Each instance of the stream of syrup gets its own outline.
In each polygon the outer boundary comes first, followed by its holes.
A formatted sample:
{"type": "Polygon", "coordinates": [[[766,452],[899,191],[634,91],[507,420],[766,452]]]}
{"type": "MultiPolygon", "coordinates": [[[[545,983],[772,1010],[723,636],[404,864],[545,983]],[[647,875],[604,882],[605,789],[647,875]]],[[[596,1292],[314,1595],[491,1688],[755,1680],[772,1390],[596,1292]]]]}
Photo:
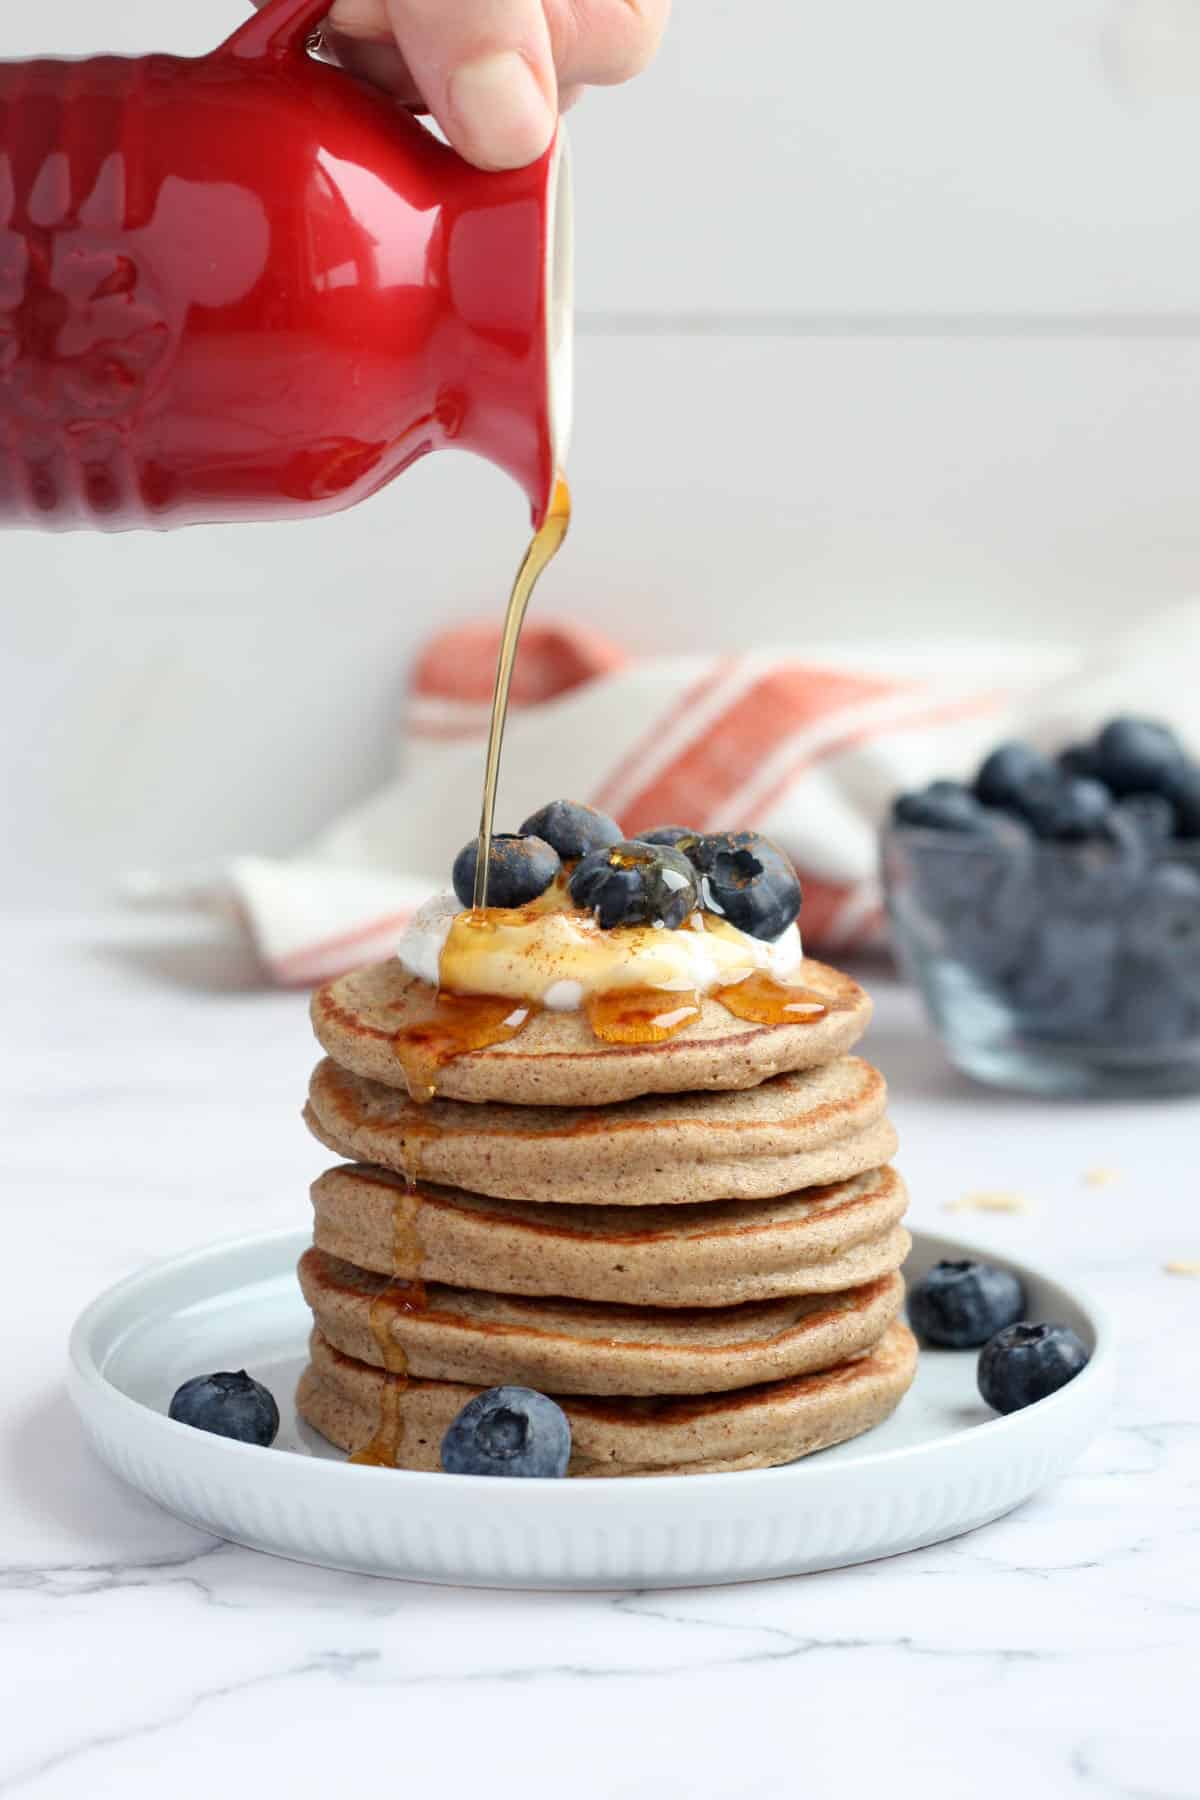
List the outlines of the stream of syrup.
{"type": "MultiPolygon", "coordinates": [[[[507,606],[497,662],[486,755],[473,900],[475,917],[487,908],[488,875],[499,770],[514,665],[528,605],[540,577],[562,545],[570,525],[571,499],[567,481],[558,475],[546,517],[531,542],[516,577],[507,606]]],[[[536,1008],[504,999],[440,990],[429,1017],[397,1032],[392,1043],[412,1100],[421,1103],[431,1100],[436,1093],[438,1071],[453,1058],[509,1040],[523,1028],[536,1008]]]]}
{"type": "Polygon", "coordinates": [[[545,519],[535,535],[518,572],[507,607],[498,658],[488,738],[473,899],[476,910],[487,906],[489,860],[494,825],[496,792],[513,669],[528,604],[539,578],[561,547],[570,526],[571,498],[566,479],[559,473],[545,519]]]}

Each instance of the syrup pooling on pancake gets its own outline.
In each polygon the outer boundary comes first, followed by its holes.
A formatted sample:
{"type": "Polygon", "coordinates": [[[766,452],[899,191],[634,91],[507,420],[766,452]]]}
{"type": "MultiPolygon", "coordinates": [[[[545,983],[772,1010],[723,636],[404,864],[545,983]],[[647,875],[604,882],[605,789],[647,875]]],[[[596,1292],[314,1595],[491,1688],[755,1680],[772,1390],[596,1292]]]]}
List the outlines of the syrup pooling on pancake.
{"type": "Polygon", "coordinates": [[[485,1049],[518,1035],[537,1007],[484,993],[448,991],[440,987],[430,1016],[397,1032],[392,1043],[404,1073],[410,1095],[416,1102],[431,1100],[437,1092],[437,1072],[450,1059],[469,1052],[485,1049]]]}
{"type": "Polygon", "coordinates": [[[735,1016],[760,1024],[815,1024],[832,1011],[845,1010],[845,1003],[833,1000],[811,989],[782,982],[768,972],[755,971],[739,982],[716,990],[713,997],[735,1016]]]}
{"type": "Polygon", "coordinates": [[[666,1042],[699,1017],[701,1009],[700,995],[695,991],[677,993],[651,989],[620,989],[590,996],[586,1004],[588,1018],[595,1036],[607,1042],[626,1044],[666,1042]]]}

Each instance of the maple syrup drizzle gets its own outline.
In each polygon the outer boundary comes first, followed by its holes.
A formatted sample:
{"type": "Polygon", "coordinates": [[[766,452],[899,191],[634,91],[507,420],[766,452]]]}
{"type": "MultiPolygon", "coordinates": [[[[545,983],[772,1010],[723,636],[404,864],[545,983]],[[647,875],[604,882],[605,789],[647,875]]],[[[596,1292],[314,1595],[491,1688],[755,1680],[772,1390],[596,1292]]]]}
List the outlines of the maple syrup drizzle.
{"type": "Polygon", "coordinates": [[[711,996],[737,1017],[763,1024],[815,1024],[832,1012],[845,1010],[844,1006],[811,989],[785,984],[766,971],[757,970],[738,982],[717,988],[711,996]]]}
{"type": "Polygon", "coordinates": [[[402,1404],[406,1383],[403,1379],[384,1376],[381,1383],[379,1400],[380,1410],[376,1430],[372,1437],[362,1448],[351,1455],[349,1460],[353,1465],[395,1468],[403,1438],[404,1425],[402,1404]]]}
{"type": "Polygon", "coordinates": [[[417,1227],[422,1201],[411,1179],[406,1179],[405,1186],[396,1190],[393,1201],[392,1216],[392,1273],[395,1278],[414,1284],[421,1283],[424,1272],[424,1251],[417,1227]]]}
{"type": "Polygon", "coordinates": [[[428,1303],[424,1281],[416,1280],[389,1283],[371,1301],[369,1323],[386,1371],[380,1390],[380,1412],[376,1430],[371,1440],[349,1458],[351,1463],[362,1466],[395,1467],[403,1437],[403,1396],[408,1384],[408,1360],[403,1348],[393,1336],[392,1325],[397,1315],[424,1311],[428,1303]]]}
{"type": "Polygon", "coordinates": [[[437,1077],[441,1068],[455,1057],[509,1040],[524,1028],[536,1008],[504,997],[454,993],[439,989],[429,1016],[402,1029],[392,1039],[392,1047],[403,1071],[411,1100],[423,1104],[434,1098],[437,1090],[437,1077]]]}
{"type": "Polygon", "coordinates": [[[558,474],[546,517],[533,539],[518,572],[507,607],[497,664],[488,740],[473,900],[476,910],[486,907],[491,842],[494,826],[496,792],[512,674],[524,618],[537,581],[560,548],[570,527],[571,499],[566,479],[558,474]]]}
{"type": "Polygon", "coordinates": [[[676,1035],[701,1015],[700,994],[694,990],[674,992],[660,989],[618,989],[591,996],[586,1003],[586,1011],[593,1033],[603,1041],[621,1044],[663,1043],[676,1035]]]}

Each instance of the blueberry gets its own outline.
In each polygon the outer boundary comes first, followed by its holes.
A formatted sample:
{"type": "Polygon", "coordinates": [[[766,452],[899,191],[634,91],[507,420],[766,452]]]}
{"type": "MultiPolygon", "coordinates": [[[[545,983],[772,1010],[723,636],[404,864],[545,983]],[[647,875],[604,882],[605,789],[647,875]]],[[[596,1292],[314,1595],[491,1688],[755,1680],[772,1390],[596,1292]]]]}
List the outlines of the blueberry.
{"type": "Polygon", "coordinates": [[[1179,863],[1163,862],[1148,872],[1129,910],[1124,936],[1125,947],[1133,954],[1159,963],[1189,996],[1200,999],[1200,870],[1179,863]]]}
{"type": "Polygon", "coordinates": [[[1020,809],[1020,797],[1032,781],[1045,781],[1053,772],[1052,765],[1042,753],[1022,741],[1009,741],[999,745],[986,757],[976,776],[974,790],[980,801],[989,806],[1020,809]]]}
{"type": "Polygon", "coordinates": [[[1100,779],[1098,752],[1094,744],[1082,744],[1065,747],[1055,758],[1056,765],[1063,774],[1074,777],[1085,777],[1089,779],[1100,779]]]}
{"type": "Polygon", "coordinates": [[[1166,783],[1177,774],[1184,762],[1181,746],[1171,729],[1158,722],[1138,717],[1116,717],[1103,727],[1096,742],[1098,774],[1116,795],[1140,792],[1164,792],[1166,783]]]}
{"type": "Polygon", "coordinates": [[[502,1386],[477,1394],[455,1417],[441,1440],[441,1466],[446,1473],[521,1478],[560,1478],[566,1475],[571,1452],[571,1429],[566,1415],[555,1401],[536,1391],[522,1387],[502,1386]]]}
{"type": "Polygon", "coordinates": [[[1113,994],[1105,1023],[1107,1042],[1134,1060],[1139,1053],[1170,1051],[1200,1038],[1200,998],[1191,996],[1181,984],[1176,970],[1163,959],[1123,953],[1118,962],[1113,994]]]}
{"type": "Polygon", "coordinates": [[[899,795],[893,803],[892,816],[897,825],[947,832],[971,832],[983,829],[985,821],[983,809],[974,793],[960,783],[949,781],[935,781],[924,788],[899,795]]]}
{"type": "MultiPolygon", "coordinates": [[[[560,857],[549,844],[538,837],[498,834],[492,838],[490,847],[487,898],[488,906],[513,908],[526,905],[538,898],[554,881],[561,869],[560,857]]],[[[478,858],[477,840],[473,839],[458,853],[453,868],[453,889],[464,908],[473,906],[475,876],[478,858]]]]}
{"type": "Polygon", "coordinates": [[[1162,795],[1153,793],[1139,793],[1129,795],[1117,802],[1115,810],[1119,816],[1127,821],[1138,836],[1148,856],[1153,857],[1161,851],[1176,833],[1176,811],[1171,801],[1162,795]]]}
{"type": "Polygon", "coordinates": [[[700,834],[691,828],[674,825],[663,825],[640,833],[638,841],[675,847],[697,838],[700,834]]]}
{"type": "Polygon", "coordinates": [[[1007,1415],[1047,1397],[1072,1380],[1086,1366],[1090,1356],[1076,1333],[1066,1325],[1021,1323],[1013,1323],[1000,1331],[983,1347],[978,1362],[978,1387],[983,1400],[996,1411],[1007,1415]]]}
{"type": "Polygon", "coordinates": [[[689,859],[671,847],[630,840],[593,851],[578,864],[570,879],[570,895],[578,906],[593,913],[602,928],[651,923],[677,929],[700,902],[696,874],[689,859]]]}
{"type": "Polygon", "coordinates": [[[1175,811],[1177,836],[1188,840],[1200,838],[1200,762],[1182,761],[1163,781],[1161,790],[1171,802],[1175,811]]]}
{"type": "Polygon", "coordinates": [[[622,841],[623,833],[616,821],[609,816],[587,805],[565,800],[556,800],[543,807],[520,825],[520,834],[539,838],[549,844],[563,861],[576,861],[596,849],[622,841]]]}
{"type": "Polygon", "coordinates": [[[1114,989],[1119,934],[1116,920],[1049,917],[1039,923],[1026,954],[1010,982],[1009,995],[1020,1029],[1034,1035],[1050,1038],[1083,1040],[1091,1037],[1102,1024],[1109,1009],[1114,989]]]}
{"type": "Polygon", "coordinates": [[[803,896],[791,859],[771,840],[753,832],[704,835],[688,847],[688,857],[700,874],[700,890],[702,905],[753,937],[770,941],[779,937],[798,917],[803,896]]]}
{"type": "Polygon", "coordinates": [[[1084,841],[1044,844],[1037,858],[1037,880],[1045,913],[1066,919],[1113,922],[1131,904],[1148,865],[1147,848],[1138,830],[1118,806],[1111,806],[1100,828],[1084,841]]]}
{"type": "Polygon", "coordinates": [[[1080,841],[1103,832],[1112,804],[1112,796],[1103,783],[1086,777],[1070,776],[1052,770],[1048,775],[1031,779],[1022,790],[1014,805],[1017,812],[1025,818],[1040,839],[1063,842],[1080,841]]]}
{"type": "Polygon", "coordinates": [[[998,1331],[1020,1319],[1025,1309],[1025,1296],[1018,1278],[1006,1270],[976,1261],[939,1261],[912,1290],[907,1307],[914,1330],[929,1344],[956,1349],[982,1345],[998,1331]]]}
{"type": "Polygon", "coordinates": [[[937,951],[963,964],[985,982],[1009,971],[1021,958],[1039,901],[1032,877],[1033,845],[1027,826],[1010,815],[979,809],[979,829],[971,833],[927,833],[903,845],[901,854],[911,873],[913,898],[922,917],[936,927],[937,951]]]}
{"type": "Polygon", "coordinates": [[[207,1432],[241,1442],[267,1447],[272,1444],[278,1432],[280,1420],[277,1406],[270,1392],[243,1370],[237,1373],[225,1372],[196,1377],[179,1386],[170,1403],[169,1418],[207,1432]]]}

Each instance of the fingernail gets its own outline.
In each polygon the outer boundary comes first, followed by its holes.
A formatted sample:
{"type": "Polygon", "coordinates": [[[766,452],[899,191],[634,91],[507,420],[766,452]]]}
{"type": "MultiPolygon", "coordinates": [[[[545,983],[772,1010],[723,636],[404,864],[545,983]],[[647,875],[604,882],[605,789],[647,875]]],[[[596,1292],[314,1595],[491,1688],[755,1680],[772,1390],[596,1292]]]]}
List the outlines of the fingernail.
{"type": "Polygon", "coordinates": [[[474,161],[496,168],[521,168],[545,152],[555,129],[554,113],[529,64],[518,53],[505,50],[462,64],[449,80],[448,97],[458,131],[456,143],[474,161]]]}

